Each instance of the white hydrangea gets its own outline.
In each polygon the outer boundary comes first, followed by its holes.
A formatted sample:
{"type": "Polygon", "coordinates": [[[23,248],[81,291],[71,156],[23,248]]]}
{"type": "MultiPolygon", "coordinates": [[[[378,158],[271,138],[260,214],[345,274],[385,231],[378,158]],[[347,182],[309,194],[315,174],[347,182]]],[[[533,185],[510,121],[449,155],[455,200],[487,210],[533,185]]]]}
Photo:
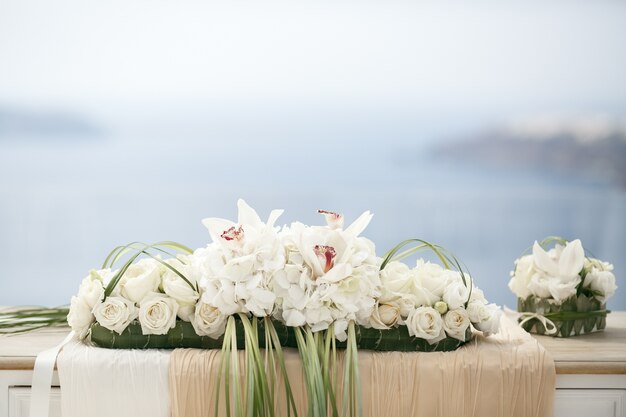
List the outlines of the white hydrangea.
{"type": "Polygon", "coordinates": [[[199,286],[203,303],[218,308],[221,314],[250,313],[259,317],[264,317],[272,314],[275,308],[275,296],[271,289],[275,273],[284,269],[285,263],[284,250],[274,224],[283,211],[278,209],[272,211],[267,222],[263,223],[256,212],[241,199],[238,202],[239,215],[237,223],[222,219],[210,218],[203,220],[203,224],[207,227],[214,242],[205,248],[197,250],[192,256],[192,263],[200,277],[199,286]]]}

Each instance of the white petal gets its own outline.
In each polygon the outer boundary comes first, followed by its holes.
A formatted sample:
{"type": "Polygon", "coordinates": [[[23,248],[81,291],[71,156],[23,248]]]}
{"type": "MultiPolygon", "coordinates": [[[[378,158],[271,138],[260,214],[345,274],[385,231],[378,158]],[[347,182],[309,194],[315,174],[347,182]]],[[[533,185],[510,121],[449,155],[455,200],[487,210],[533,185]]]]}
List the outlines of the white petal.
{"type": "Polygon", "coordinates": [[[345,231],[346,232],[356,236],[363,232],[370,222],[373,216],[369,211],[366,211],[349,226],[345,231]]]}
{"type": "Polygon", "coordinates": [[[348,264],[339,264],[330,269],[327,273],[319,279],[329,282],[337,282],[342,280],[348,276],[352,273],[352,267],[348,264]]]}
{"type": "Polygon", "coordinates": [[[578,239],[568,243],[562,253],[559,262],[559,271],[562,276],[574,276],[579,274],[583,267],[584,261],[584,250],[580,240],[578,239]]]}
{"type": "Polygon", "coordinates": [[[238,212],[239,210],[238,219],[238,223],[242,225],[247,224],[252,226],[256,228],[262,226],[262,222],[260,218],[254,209],[247,204],[243,199],[238,199],[238,212]]]}
{"type": "Polygon", "coordinates": [[[292,327],[303,326],[305,323],[305,317],[300,311],[294,310],[285,310],[283,313],[283,317],[286,325],[292,327]]]}
{"type": "Polygon", "coordinates": [[[559,269],[557,264],[541,246],[540,246],[536,240],[533,246],[533,253],[534,261],[537,267],[545,272],[551,276],[559,276],[559,269]]]}
{"type": "Polygon", "coordinates": [[[276,210],[272,210],[266,223],[269,228],[274,227],[274,225],[277,219],[283,214],[284,210],[280,209],[274,209],[276,210]]]}
{"type": "Polygon", "coordinates": [[[308,298],[303,290],[298,286],[294,285],[289,288],[288,293],[290,300],[294,307],[301,310],[304,309],[308,301],[308,298]]]}
{"type": "Polygon", "coordinates": [[[221,238],[222,233],[230,228],[235,226],[235,224],[229,220],[218,218],[207,218],[202,220],[203,225],[207,228],[214,242],[219,242],[221,238]]]}

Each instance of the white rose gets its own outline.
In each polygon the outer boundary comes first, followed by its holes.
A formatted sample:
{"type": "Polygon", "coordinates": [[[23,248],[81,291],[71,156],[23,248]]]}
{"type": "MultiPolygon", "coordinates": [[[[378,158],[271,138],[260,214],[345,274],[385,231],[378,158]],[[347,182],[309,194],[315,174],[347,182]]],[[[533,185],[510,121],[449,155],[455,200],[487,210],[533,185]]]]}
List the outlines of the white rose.
{"type": "Polygon", "coordinates": [[[415,299],[415,305],[427,306],[431,306],[442,298],[447,285],[448,276],[440,265],[424,261],[423,259],[418,259],[416,266],[413,270],[414,275],[415,299]]]}
{"type": "Polygon", "coordinates": [[[176,300],[163,294],[157,293],[150,293],[141,301],[140,305],[138,318],[142,329],[142,334],[146,335],[151,334],[162,335],[167,334],[169,330],[175,327],[176,323],[176,318],[179,307],[176,300]]]}
{"type": "Polygon", "coordinates": [[[499,330],[500,324],[500,320],[502,313],[500,307],[495,304],[489,304],[485,306],[488,312],[489,316],[487,319],[477,323],[475,323],[475,327],[482,332],[487,336],[491,334],[496,334],[499,330]]]}
{"type": "Polygon", "coordinates": [[[67,320],[69,325],[78,335],[80,339],[85,338],[91,325],[94,321],[94,317],[91,311],[92,309],[84,299],[80,297],[73,296],[71,299],[71,303],[67,320]]]}
{"type": "MultiPolygon", "coordinates": [[[[486,299],[482,290],[475,286],[473,286],[472,290],[470,297],[470,303],[473,301],[479,301],[485,303],[486,299]]],[[[472,282],[471,280],[472,284],[473,285],[473,280],[472,282]]]]}
{"type": "MultiPolygon", "coordinates": [[[[184,321],[191,321],[194,313],[194,308],[198,300],[199,296],[198,292],[194,289],[177,274],[167,267],[162,276],[162,284],[163,292],[175,300],[179,304],[178,315],[184,321]]],[[[187,278],[193,284],[197,283],[193,272],[193,268],[187,265],[184,265],[177,261],[168,261],[168,263],[187,278]]]]}
{"type": "Polygon", "coordinates": [[[515,261],[515,270],[511,272],[511,279],[508,284],[509,287],[513,293],[517,295],[518,298],[525,299],[531,294],[528,287],[532,277],[536,272],[532,255],[527,255],[520,258],[515,261]]]}
{"type": "Polygon", "coordinates": [[[586,275],[583,286],[590,288],[592,291],[600,293],[594,297],[602,303],[605,303],[607,299],[613,295],[617,288],[614,274],[608,270],[600,270],[593,266],[592,268],[586,275]]]}
{"type": "Polygon", "coordinates": [[[380,271],[380,279],[383,286],[384,290],[393,293],[406,293],[411,291],[412,284],[411,279],[411,272],[408,266],[402,262],[394,261],[388,263],[382,271],[380,271]]]}
{"type": "Polygon", "coordinates": [[[84,278],[80,285],[78,293],[78,297],[85,301],[91,309],[100,301],[104,298],[104,291],[103,276],[109,276],[111,273],[110,269],[97,271],[91,270],[88,276],[84,278]]]}
{"type": "Polygon", "coordinates": [[[222,314],[216,307],[206,303],[201,299],[196,306],[194,317],[192,324],[197,334],[201,336],[208,336],[214,339],[217,339],[222,336],[225,330],[227,316],[222,314]]]}
{"type": "Polygon", "coordinates": [[[419,307],[411,312],[408,317],[406,323],[409,335],[428,340],[430,344],[437,342],[445,338],[445,333],[443,329],[443,320],[440,314],[436,310],[431,307],[419,307]]]}
{"type": "Polygon", "coordinates": [[[470,321],[468,313],[465,309],[459,308],[461,309],[451,310],[446,313],[443,318],[444,322],[444,329],[447,335],[453,338],[457,339],[461,341],[465,341],[466,331],[470,325],[470,321]]]}
{"type": "Polygon", "coordinates": [[[455,310],[463,307],[468,300],[469,296],[469,289],[460,279],[451,280],[445,288],[443,295],[443,301],[447,303],[449,310],[455,310]]]}
{"type": "Polygon", "coordinates": [[[390,303],[380,304],[374,309],[370,318],[370,322],[371,327],[384,330],[392,327],[399,323],[400,318],[400,308],[398,304],[393,302],[388,302],[390,303]]]}
{"type": "Polygon", "coordinates": [[[110,330],[121,334],[132,321],[138,317],[138,309],[132,301],[121,297],[112,297],[108,297],[104,302],[97,303],[93,310],[93,313],[98,323],[102,326],[110,330]]]}
{"type": "Polygon", "coordinates": [[[120,283],[118,284],[121,288],[121,295],[126,298],[138,304],[148,293],[156,291],[161,283],[161,276],[162,266],[157,260],[145,258],[135,264],[131,265],[125,272],[120,283]]]}
{"type": "Polygon", "coordinates": [[[467,309],[468,314],[471,322],[474,323],[478,323],[489,319],[491,315],[489,310],[485,302],[476,300],[478,301],[472,301],[468,304],[467,309]]]}
{"type": "Polygon", "coordinates": [[[613,271],[614,267],[613,265],[607,262],[605,262],[595,258],[585,258],[584,268],[589,271],[590,270],[595,267],[597,269],[601,271],[613,271]]]}

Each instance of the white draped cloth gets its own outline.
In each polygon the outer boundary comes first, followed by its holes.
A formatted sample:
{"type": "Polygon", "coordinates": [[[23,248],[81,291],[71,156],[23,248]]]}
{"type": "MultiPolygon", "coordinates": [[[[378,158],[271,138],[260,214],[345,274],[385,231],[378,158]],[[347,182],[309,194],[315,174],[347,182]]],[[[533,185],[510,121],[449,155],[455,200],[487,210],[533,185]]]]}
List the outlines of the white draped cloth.
{"type": "Polygon", "coordinates": [[[74,340],[66,345],[59,355],[57,360],[59,377],[62,388],[62,408],[64,417],[170,417],[169,385],[168,380],[171,351],[161,350],[125,350],[105,349],[86,345],[74,340]]]}

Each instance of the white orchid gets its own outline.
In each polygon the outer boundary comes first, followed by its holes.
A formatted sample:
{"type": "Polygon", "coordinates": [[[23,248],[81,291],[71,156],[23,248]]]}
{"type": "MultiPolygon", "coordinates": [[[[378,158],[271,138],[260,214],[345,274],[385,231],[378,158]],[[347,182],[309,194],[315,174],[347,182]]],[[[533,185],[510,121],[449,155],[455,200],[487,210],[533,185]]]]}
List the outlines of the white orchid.
{"type": "Polygon", "coordinates": [[[541,298],[550,299],[559,304],[571,297],[576,295],[577,288],[581,281],[580,274],[585,262],[585,256],[581,241],[577,239],[562,245],[558,244],[547,252],[536,240],[533,246],[532,255],[526,255],[516,261],[516,269],[512,273],[509,288],[519,297],[524,299],[531,295],[541,298]]]}
{"type": "Polygon", "coordinates": [[[274,287],[280,308],[279,317],[289,326],[301,326],[307,324],[314,331],[326,330],[333,323],[336,337],[340,340],[345,340],[348,322],[353,319],[359,324],[368,326],[379,295],[381,286],[378,271],[381,260],[376,257],[373,243],[367,239],[359,236],[369,223],[372,217],[371,212],[365,212],[347,228],[343,229],[343,215],[323,210],[318,211],[326,217],[327,226],[308,226],[297,222],[283,229],[280,234],[287,254],[287,263],[282,271],[277,272],[274,287]]]}

